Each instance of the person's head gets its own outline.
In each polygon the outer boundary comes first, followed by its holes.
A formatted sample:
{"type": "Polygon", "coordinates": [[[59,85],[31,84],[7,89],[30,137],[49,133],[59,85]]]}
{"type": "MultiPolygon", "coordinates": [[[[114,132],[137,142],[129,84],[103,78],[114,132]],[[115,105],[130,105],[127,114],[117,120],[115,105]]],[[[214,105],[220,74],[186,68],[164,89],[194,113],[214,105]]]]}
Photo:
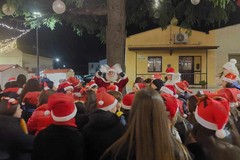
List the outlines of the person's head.
{"type": "Polygon", "coordinates": [[[148,78],[144,80],[144,83],[147,85],[145,86],[150,86],[152,82],[152,79],[150,78],[148,78]]]}
{"type": "Polygon", "coordinates": [[[17,77],[17,82],[18,82],[20,86],[18,86],[22,88],[26,82],[27,80],[26,76],[22,74],[19,74],[17,77]]]}
{"type": "Polygon", "coordinates": [[[171,64],[167,64],[167,67],[170,68],[171,66],[171,64]]]}
{"type": "Polygon", "coordinates": [[[27,92],[29,92],[40,91],[41,89],[40,88],[39,81],[36,79],[29,79],[23,89],[20,95],[20,99],[22,100],[27,92]]]}
{"type": "MultiPolygon", "coordinates": [[[[130,114],[129,116],[127,128],[123,136],[112,145],[105,153],[109,151],[115,151],[115,156],[117,156],[119,149],[120,151],[124,145],[128,146],[129,151],[128,155],[131,155],[131,153],[136,153],[136,159],[140,160],[153,159],[166,159],[171,160],[175,159],[174,154],[175,151],[182,153],[182,149],[179,149],[177,143],[171,135],[170,130],[167,114],[164,103],[159,93],[151,88],[145,88],[136,93],[130,114]],[[175,145],[177,147],[174,149],[175,145]]],[[[183,159],[181,156],[177,159],[183,159]]],[[[128,156],[127,159],[131,159],[128,156]]]]}
{"type": "Polygon", "coordinates": [[[136,77],[134,84],[137,83],[144,83],[144,79],[141,77],[136,77]]]}
{"type": "Polygon", "coordinates": [[[96,92],[98,88],[98,86],[94,80],[91,80],[88,84],[87,82],[86,88],[90,90],[94,90],[92,91],[96,92]]]}
{"type": "Polygon", "coordinates": [[[116,98],[118,102],[117,109],[120,109],[121,108],[121,104],[122,100],[123,97],[121,92],[117,91],[109,90],[111,91],[106,92],[116,98]]]}
{"type": "Polygon", "coordinates": [[[52,117],[54,122],[53,123],[60,125],[77,127],[75,121],[75,116],[77,112],[77,109],[74,103],[74,100],[72,96],[67,95],[63,93],[55,93],[48,97],[48,112],[44,111],[46,112],[45,115],[51,114],[51,118],[52,117]]]}
{"type": "Polygon", "coordinates": [[[106,79],[111,82],[113,82],[117,81],[118,77],[118,75],[116,71],[114,70],[108,70],[107,74],[106,75],[106,79]]]}
{"type": "Polygon", "coordinates": [[[142,89],[146,87],[146,84],[144,83],[135,83],[133,86],[132,92],[135,92],[133,93],[137,92],[142,89]]]}
{"type": "Polygon", "coordinates": [[[116,98],[106,92],[102,91],[103,92],[96,93],[97,101],[98,110],[99,109],[105,111],[110,111],[108,112],[116,113],[117,109],[118,102],[116,98]]]}
{"type": "Polygon", "coordinates": [[[163,81],[159,79],[154,79],[156,80],[153,80],[150,86],[152,88],[156,90],[156,91],[160,91],[161,87],[165,85],[164,84],[163,81]]]}
{"type": "Polygon", "coordinates": [[[21,109],[19,104],[17,100],[9,97],[4,97],[3,100],[0,101],[0,115],[11,116],[17,117],[19,118],[21,117],[22,109],[21,109]]]}
{"type": "Polygon", "coordinates": [[[91,113],[93,111],[97,109],[97,102],[96,93],[92,90],[86,90],[86,100],[85,104],[86,110],[87,113],[91,113]]]}
{"type": "Polygon", "coordinates": [[[228,87],[226,86],[231,86],[231,84],[237,81],[237,76],[236,75],[232,73],[229,73],[227,74],[223,77],[221,86],[224,88],[228,87]]]}
{"type": "Polygon", "coordinates": [[[38,106],[40,106],[47,103],[48,101],[48,97],[55,93],[56,93],[56,91],[49,89],[47,90],[42,90],[39,96],[39,99],[38,106]]]}

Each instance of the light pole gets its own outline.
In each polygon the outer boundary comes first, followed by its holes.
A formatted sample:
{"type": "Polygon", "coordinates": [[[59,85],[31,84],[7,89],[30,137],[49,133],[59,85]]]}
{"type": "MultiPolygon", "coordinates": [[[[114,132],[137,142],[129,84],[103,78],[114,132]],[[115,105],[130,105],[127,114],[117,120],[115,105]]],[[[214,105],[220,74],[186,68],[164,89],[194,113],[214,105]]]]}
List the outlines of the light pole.
{"type": "MultiPolygon", "coordinates": [[[[40,74],[40,70],[39,55],[39,50],[38,35],[38,25],[37,23],[36,30],[36,50],[37,64],[37,71],[36,75],[39,76],[40,74]]],[[[34,17],[37,18],[41,17],[41,13],[37,12],[33,12],[34,17]]]]}
{"type": "Polygon", "coordinates": [[[59,64],[58,64],[60,60],[61,59],[57,58],[55,59],[56,63],[56,68],[59,69],[58,66],[59,68],[59,64]]]}

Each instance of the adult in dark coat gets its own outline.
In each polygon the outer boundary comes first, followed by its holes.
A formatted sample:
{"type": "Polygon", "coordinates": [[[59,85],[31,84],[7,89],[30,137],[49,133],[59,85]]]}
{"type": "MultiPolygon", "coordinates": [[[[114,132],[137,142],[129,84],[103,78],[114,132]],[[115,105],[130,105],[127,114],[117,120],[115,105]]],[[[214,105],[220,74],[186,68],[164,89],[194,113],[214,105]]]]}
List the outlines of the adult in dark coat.
{"type": "Polygon", "coordinates": [[[35,139],[34,144],[33,160],[84,160],[84,143],[82,134],[78,131],[77,126],[75,122],[75,116],[77,112],[77,108],[74,104],[74,100],[73,97],[66,95],[62,93],[57,93],[49,96],[48,102],[49,112],[45,111],[46,115],[51,113],[54,123],[45,129],[39,132],[35,139]]]}
{"type": "Polygon", "coordinates": [[[83,128],[83,133],[86,146],[86,150],[87,158],[89,160],[99,160],[99,159],[106,149],[112,144],[119,138],[121,137],[124,132],[124,127],[120,122],[118,117],[114,114],[116,111],[116,106],[118,101],[111,95],[105,92],[100,92],[102,93],[97,93],[97,99],[98,109],[92,112],[89,116],[89,121],[87,125],[83,128]]]}
{"type": "Polygon", "coordinates": [[[21,112],[22,111],[19,104],[17,104],[17,101],[13,99],[9,100],[5,99],[0,102],[0,152],[2,153],[6,153],[4,157],[1,156],[0,158],[6,158],[8,160],[30,160],[31,158],[31,153],[33,149],[33,144],[34,136],[28,135],[27,133],[26,124],[24,120],[20,118],[21,112]]]}

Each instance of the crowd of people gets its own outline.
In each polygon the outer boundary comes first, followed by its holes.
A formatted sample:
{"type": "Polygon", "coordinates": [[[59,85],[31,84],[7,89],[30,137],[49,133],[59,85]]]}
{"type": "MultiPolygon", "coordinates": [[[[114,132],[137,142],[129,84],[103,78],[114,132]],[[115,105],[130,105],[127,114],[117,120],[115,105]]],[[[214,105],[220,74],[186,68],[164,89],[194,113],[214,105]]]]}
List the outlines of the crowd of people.
{"type": "Polygon", "coordinates": [[[51,80],[46,77],[33,77],[28,80],[23,74],[16,77],[10,77],[0,94],[0,160],[224,160],[228,159],[238,160],[240,156],[240,96],[239,73],[236,67],[236,60],[232,59],[223,65],[223,72],[219,75],[217,82],[221,87],[214,92],[203,90],[193,93],[189,88],[189,83],[181,78],[181,74],[169,65],[166,70],[166,77],[162,77],[159,72],[146,79],[140,77],[136,78],[131,92],[123,94],[124,88],[128,82],[128,78],[118,63],[112,66],[103,65],[89,83],[83,85],[79,79],[72,77],[61,81],[57,89],[51,80]]]}

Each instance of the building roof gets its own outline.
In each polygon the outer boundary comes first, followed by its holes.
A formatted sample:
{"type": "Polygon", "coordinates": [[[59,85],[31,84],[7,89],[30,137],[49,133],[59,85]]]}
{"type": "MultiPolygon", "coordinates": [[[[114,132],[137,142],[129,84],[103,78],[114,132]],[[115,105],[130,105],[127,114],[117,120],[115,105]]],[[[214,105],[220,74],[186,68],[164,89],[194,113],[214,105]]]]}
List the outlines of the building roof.
{"type": "Polygon", "coordinates": [[[13,68],[20,68],[18,67],[23,68],[21,66],[12,64],[7,64],[5,65],[0,65],[0,72],[2,72],[8,69],[13,68]]]}
{"type": "Polygon", "coordinates": [[[72,69],[46,69],[48,70],[44,70],[43,73],[44,74],[58,73],[66,73],[70,71],[74,72],[73,71],[72,69]]]}

